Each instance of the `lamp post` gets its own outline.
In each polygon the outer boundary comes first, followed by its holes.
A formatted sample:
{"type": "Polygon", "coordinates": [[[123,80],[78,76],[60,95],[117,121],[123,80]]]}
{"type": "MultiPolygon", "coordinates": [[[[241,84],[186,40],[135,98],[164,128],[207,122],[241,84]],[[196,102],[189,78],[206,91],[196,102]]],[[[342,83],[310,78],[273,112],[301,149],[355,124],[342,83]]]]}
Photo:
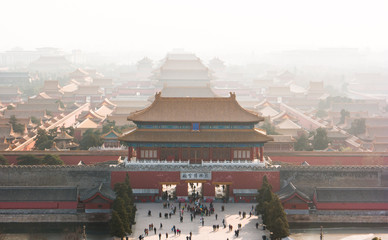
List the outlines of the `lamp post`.
{"type": "Polygon", "coordinates": [[[82,236],[83,240],[86,240],[86,227],[87,226],[83,225],[83,232],[82,236]]]}

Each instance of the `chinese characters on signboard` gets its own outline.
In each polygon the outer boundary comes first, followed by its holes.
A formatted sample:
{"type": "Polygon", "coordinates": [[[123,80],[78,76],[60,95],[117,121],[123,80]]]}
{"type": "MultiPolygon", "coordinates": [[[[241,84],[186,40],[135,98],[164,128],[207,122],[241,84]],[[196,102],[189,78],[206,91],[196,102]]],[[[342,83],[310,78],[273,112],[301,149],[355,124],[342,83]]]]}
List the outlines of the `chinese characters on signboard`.
{"type": "Polygon", "coordinates": [[[211,180],[211,173],[209,172],[198,172],[200,173],[192,172],[181,172],[181,180],[211,180]]]}

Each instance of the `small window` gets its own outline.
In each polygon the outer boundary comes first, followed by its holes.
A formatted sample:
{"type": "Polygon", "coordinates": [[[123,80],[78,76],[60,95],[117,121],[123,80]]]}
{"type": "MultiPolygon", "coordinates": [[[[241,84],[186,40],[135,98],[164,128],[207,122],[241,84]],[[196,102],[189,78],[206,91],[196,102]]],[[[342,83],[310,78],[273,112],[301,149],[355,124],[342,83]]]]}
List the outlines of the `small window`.
{"type": "Polygon", "coordinates": [[[198,123],[192,123],[192,130],[195,131],[199,131],[200,129],[200,124],[198,123]]]}

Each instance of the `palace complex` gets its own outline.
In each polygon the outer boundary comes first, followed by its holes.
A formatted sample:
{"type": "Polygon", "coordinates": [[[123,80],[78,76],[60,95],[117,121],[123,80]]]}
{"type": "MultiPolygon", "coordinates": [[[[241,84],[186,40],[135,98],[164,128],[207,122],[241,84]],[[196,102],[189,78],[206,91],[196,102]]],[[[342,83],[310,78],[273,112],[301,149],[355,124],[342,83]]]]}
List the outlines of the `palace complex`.
{"type": "MultiPolygon", "coordinates": [[[[136,127],[123,134],[120,140],[128,146],[128,157],[125,164],[128,169],[135,194],[139,193],[138,198],[153,201],[158,198],[175,197],[186,199],[193,196],[200,196],[210,199],[238,200],[255,198],[256,193],[264,174],[277,175],[278,173],[266,170],[265,165],[263,147],[265,143],[273,139],[254,126],[264,119],[252,112],[241,107],[236,100],[235,94],[231,93],[229,97],[209,97],[205,98],[179,97],[164,97],[157,93],[154,101],[149,107],[131,114],[128,119],[136,124],[136,127]]],[[[117,180],[124,176],[120,173],[112,173],[112,178],[117,180]]],[[[279,190],[279,185],[274,182],[274,188],[279,190]]]]}

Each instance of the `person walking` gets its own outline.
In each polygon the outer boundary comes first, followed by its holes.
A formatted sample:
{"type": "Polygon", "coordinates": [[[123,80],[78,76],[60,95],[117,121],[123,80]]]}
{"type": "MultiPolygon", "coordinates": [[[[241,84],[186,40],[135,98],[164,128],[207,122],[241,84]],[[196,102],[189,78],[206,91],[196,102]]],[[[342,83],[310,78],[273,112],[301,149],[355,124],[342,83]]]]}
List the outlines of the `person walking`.
{"type": "Polygon", "coordinates": [[[215,214],[215,218],[217,221],[218,216],[219,215],[215,214]]]}

